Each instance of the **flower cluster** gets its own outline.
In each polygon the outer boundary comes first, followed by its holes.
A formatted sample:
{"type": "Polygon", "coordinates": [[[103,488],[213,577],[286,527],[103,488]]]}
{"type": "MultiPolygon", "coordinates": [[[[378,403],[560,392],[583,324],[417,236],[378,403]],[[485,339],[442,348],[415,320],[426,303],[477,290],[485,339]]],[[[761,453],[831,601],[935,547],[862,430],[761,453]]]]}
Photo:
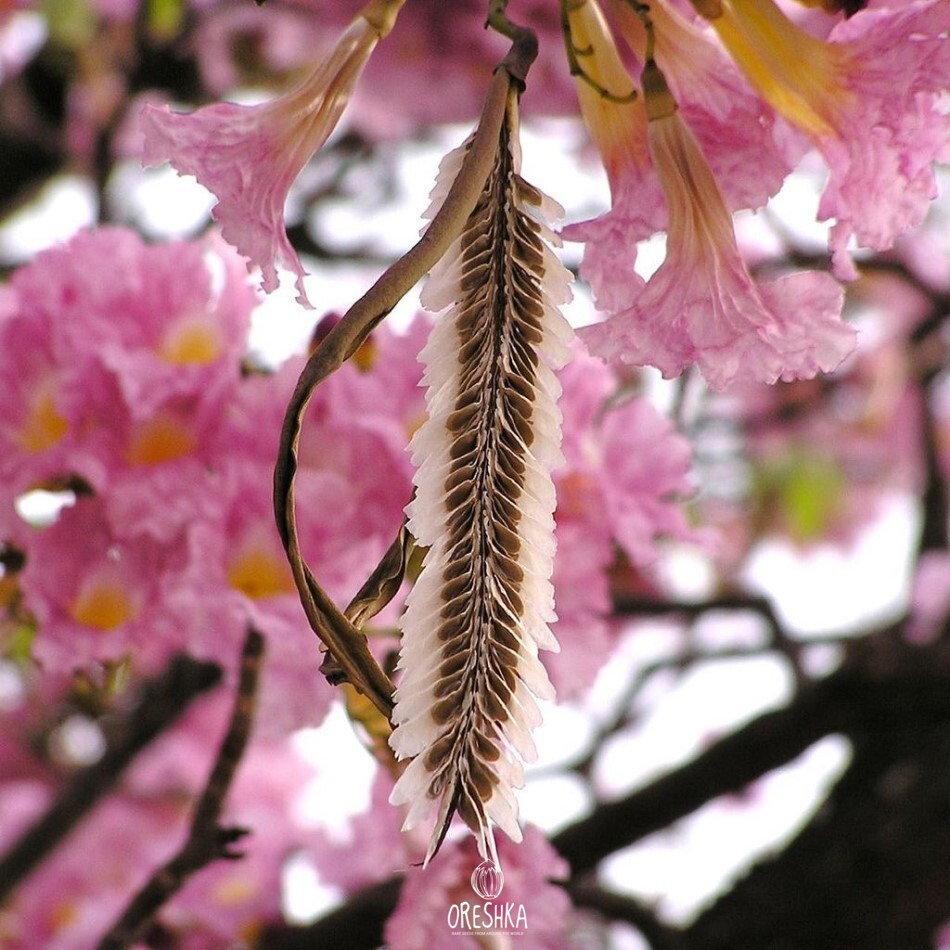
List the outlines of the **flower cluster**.
{"type": "MultiPolygon", "coordinates": [[[[320,658],[299,606],[293,581],[273,523],[270,485],[282,413],[300,365],[291,360],[277,374],[242,372],[250,315],[256,302],[239,257],[218,240],[147,247],[133,231],[100,229],[42,254],[14,275],[5,295],[0,372],[11,398],[2,429],[2,536],[26,556],[19,578],[26,608],[36,620],[33,656],[51,676],[98,663],[130,661],[137,672],[148,671],[181,648],[234,667],[246,624],[256,624],[271,640],[263,697],[265,729],[276,732],[319,721],[332,693],[317,671],[320,658]],[[24,496],[35,489],[72,490],[71,502],[47,528],[26,523],[16,512],[24,496]]],[[[302,540],[334,596],[352,596],[394,536],[411,489],[405,442],[421,411],[414,357],[418,334],[397,339],[382,330],[376,343],[383,372],[357,399],[359,369],[351,366],[337,377],[314,406],[302,455],[299,503],[315,514],[302,540]],[[386,375],[406,372],[401,399],[377,397],[386,375]],[[374,477],[379,466],[391,473],[386,480],[374,477]]]]}
{"type": "Polygon", "coordinates": [[[850,237],[874,249],[889,247],[900,233],[919,223],[935,190],[932,162],[945,156],[948,127],[940,102],[950,68],[946,37],[950,14],[946,4],[925,1],[860,12],[846,23],[830,23],[827,38],[817,38],[795,24],[770,0],[696,4],[722,41],[662,0],[633,12],[634,4],[612,3],[623,37],[643,67],[640,89],[634,89],[596,0],[574,5],[569,21],[571,43],[582,52],[578,85],[583,115],[604,159],[613,195],[613,208],[602,218],[573,227],[567,236],[588,242],[583,272],[610,319],[586,332],[593,352],[638,365],[653,365],[672,377],[694,362],[715,390],[737,380],[775,381],[809,377],[834,369],[853,347],[853,331],[840,323],[842,295],[828,275],[801,272],[770,283],[754,282],[741,258],[729,211],[761,207],[778,188],[810,140],[829,163],[830,176],[818,211],[821,219],[835,219],[830,239],[837,273],[844,278],[856,275],[847,250],[850,237]],[[666,228],[667,260],[646,284],[633,271],[635,241],[666,228]]]}
{"type": "MultiPolygon", "coordinates": [[[[273,523],[270,477],[283,410],[302,363],[295,357],[272,373],[254,372],[245,364],[246,337],[255,300],[239,257],[217,239],[148,246],[132,231],[117,228],[81,233],[67,245],[49,250],[15,273],[3,296],[1,375],[11,396],[2,431],[2,538],[25,559],[16,579],[33,626],[32,653],[46,682],[59,685],[74,673],[122,664],[136,674],[149,673],[179,649],[234,667],[245,627],[253,622],[268,638],[257,732],[268,741],[253,746],[245,776],[262,756],[269,778],[283,767],[277,738],[295,727],[320,721],[333,693],[318,672],[320,652],[306,625],[273,523]],[[68,503],[48,525],[26,521],[17,511],[36,488],[65,492],[68,503]],[[98,277],[107,266],[116,276],[106,283],[98,277]]],[[[618,549],[637,567],[650,566],[658,536],[693,537],[679,505],[690,492],[688,445],[649,404],[635,397],[607,406],[619,389],[613,372],[579,348],[563,373],[566,465],[557,473],[560,498],[555,578],[562,606],[558,634],[564,652],[545,659],[562,696],[577,695],[588,686],[612,647],[608,574],[618,549]]],[[[345,601],[372,570],[402,519],[412,480],[406,443],[425,415],[417,356],[432,324],[421,315],[400,335],[381,328],[319,391],[309,413],[300,450],[298,504],[307,514],[303,538],[308,558],[332,596],[345,601]]],[[[160,828],[184,819],[182,791],[201,782],[193,742],[223,726],[221,700],[196,711],[166,742],[171,751],[148,757],[100,819],[117,828],[134,819],[142,847],[111,842],[115,860],[101,869],[115,893],[87,919],[88,901],[106,878],[65,885],[80,871],[72,848],[47,867],[36,889],[72,894],[62,907],[23,895],[24,919],[40,934],[81,936],[104,926],[139,873],[167,857],[160,828]]],[[[276,869],[287,853],[276,846],[263,856],[256,844],[250,864],[221,865],[197,891],[185,891],[168,911],[188,932],[242,927],[241,919],[274,913],[276,869]],[[211,893],[236,894],[234,902],[207,898],[211,893]]],[[[406,859],[391,812],[398,857],[391,853],[381,867],[406,859]]],[[[26,796],[36,803],[48,776],[26,796]]],[[[511,858],[505,872],[512,875],[523,859],[511,858]]],[[[83,834],[100,835],[98,819],[83,834]]]]}
{"type": "MultiPolygon", "coordinates": [[[[274,374],[240,372],[254,296],[245,283],[239,258],[218,241],[148,247],[130,231],[107,229],[80,235],[68,245],[48,251],[15,274],[4,300],[2,374],[12,401],[2,430],[3,536],[27,555],[19,581],[38,628],[33,654],[49,674],[132,658],[136,669],[147,671],[181,647],[233,665],[244,626],[251,621],[273,635],[264,718],[271,730],[317,721],[330,695],[316,674],[317,662],[271,517],[270,477],[282,413],[301,363],[291,359],[274,374]],[[21,498],[34,489],[71,489],[77,496],[47,528],[28,525],[16,512],[21,498]],[[117,279],[105,284],[96,277],[107,264],[117,268],[117,279]]],[[[690,494],[688,446],[648,403],[635,398],[605,410],[618,385],[612,371],[577,348],[573,362],[562,372],[566,464],[557,474],[559,635],[565,653],[546,657],[556,684],[569,696],[588,684],[610,650],[604,625],[610,606],[607,576],[617,544],[637,567],[650,566],[657,536],[690,537],[679,503],[690,494]]],[[[340,599],[355,592],[394,535],[410,492],[411,467],[404,445],[425,416],[416,358],[430,324],[419,316],[404,334],[375,333],[360,358],[329,379],[311,408],[300,451],[299,506],[308,513],[304,545],[326,588],[340,599]]]]}
{"type": "MultiPolygon", "coordinates": [[[[596,355],[638,365],[654,365],[669,377],[696,363],[714,390],[738,381],[808,378],[835,368],[854,346],[854,332],[841,322],[842,293],[828,274],[798,273],[770,282],[757,282],[746,269],[733,231],[731,211],[763,207],[811,145],[819,150],[830,171],[819,209],[820,219],[833,221],[831,245],[837,276],[854,278],[849,242],[881,250],[921,220],[935,192],[932,162],[947,158],[948,121],[940,99],[950,80],[946,35],[950,12],[941,0],[881,4],[843,20],[840,14],[815,14],[799,25],[771,0],[732,0],[695,6],[701,17],[668,0],[642,5],[610,0],[613,30],[596,0],[564,4],[565,37],[574,66],[580,109],[611,181],[612,208],[600,218],[570,227],[564,234],[587,245],[583,272],[608,320],[588,330],[586,340],[596,355]],[[647,283],[634,271],[637,242],[662,229],[668,231],[667,261],[647,283]],[[623,56],[614,35],[620,35],[630,55],[623,56]],[[627,61],[640,64],[631,76],[627,61]]],[[[263,269],[265,289],[276,286],[276,260],[294,270],[303,302],[302,268],[283,231],[282,208],[293,179],[333,126],[373,45],[392,28],[398,4],[385,4],[384,28],[374,3],[348,28],[325,63],[299,89],[259,107],[211,106],[187,117],[150,109],[146,117],[146,159],[153,164],[169,158],[179,171],[194,174],[217,194],[225,236],[263,269]],[[360,66],[346,59],[357,48],[360,66]]],[[[416,49],[438,27],[438,10],[411,13],[374,71],[388,77],[406,42],[416,49]]],[[[555,82],[544,76],[551,112],[564,108],[555,82]]],[[[539,13],[543,54],[556,40],[551,24],[539,13]]],[[[419,102],[431,100],[431,90],[419,90],[419,102]]]]}

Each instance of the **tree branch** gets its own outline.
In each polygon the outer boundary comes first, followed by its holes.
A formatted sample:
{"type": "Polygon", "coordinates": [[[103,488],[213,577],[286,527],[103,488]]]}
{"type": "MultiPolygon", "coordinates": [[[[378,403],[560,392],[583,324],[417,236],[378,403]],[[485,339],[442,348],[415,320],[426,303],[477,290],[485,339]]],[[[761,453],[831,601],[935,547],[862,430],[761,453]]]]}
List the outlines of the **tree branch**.
{"type": "Polygon", "coordinates": [[[237,859],[243,855],[231,847],[248,833],[248,829],[220,826],[219,821],[225,798],[249,740],[253,722],[259,678],[264,652],[264,637],[254,629],[248,629],[242,651],[240,674],[235,701],[228,728],[204,790],[196,805],[188,838],[177,854],[154,874],[133,898],[124,912],[99,944],[99,950],[121,950],[132,945],[160,907],[182,887],[190,875],[218,859],[237,859]]]}
{"type": "Polygon", "coordinates": [[[402,885],[402,877],[395,877],[367,887],[351,897],[345,904],[310,925],[302,927],[290,927],[280,924],[265,925],[256,945],[263,950],[312,950],[325,947],[335,950],[373,950],[383,944],[383,926],[396,907],[402,885]]]}
{"type": "Polygon", "coordinates": [[[20,838],[0,861],[0,901],[58,845],[93,806],[112,789],[124,769],[145,746],[174,723],[197,696],[215,686],[220,681],[221,669],[217,664],[197,661],[182,655],[173,658],[164,672],[145,682],[138,692],[137,698],[116,729],[111,732],[106,750],[99,760],[73,777],[47,812],[20,838]]]}
{"type": "Polygon", "coordinates": [[[877,718],[868,717],[852,739],[853,760],[815,817],[787,848],[761,862],[693,922],[686,933],[688,950],[839,950],[859,947],[863,950],[933,950],[937,930],[950,918],[950,824],[946,819],[950,794],[950,719],[933,715],[929,708],[919,721],[912,714],[893,716],[884,708],[877,718]]]}
{"type": "Polygon", "coordinates": [[[591,910],[610,921],[623,921],[633,925],[653,950],[685,950],[681,932],[662,923],[650,909],[639,901],[627,896],[608,891],[592,883],[584,883],[570,884],[567,888],[575,907],[591,910]]]}
{"type": "MultiPolygon", "coordinates": [[[[791,761],[826,735],[845,734],[858,744],[884,744],[891,737],[944,726],[950,718],[950,645],[923,651],[903,641],[900,630],[890,627],[853,644],[839,670],[801,690],[790,705],[763,715],[710,747],[689,763],[618,800],[600,804],[591,814],[552,837],[552,845],[571,864],[573,882],[585,879],[604,858],[685,817],[715,798],[742,790],[752,782],[791,761]]],[[[398,901],[399,877],[362,891],[327,917],[305,928],[271,927],[260,946],[286,948],[332,945],[351,950],[377,947],[382,939],[382,927],[398,901]],[[351,938],[335,944],[329,936],[350,933],[349,927],[357,928],[351,938]]]]}
{"type": "Polygon", "coordinates": [[[793,760],[820,739],[832,734],[863,735],[868,730],[912,721],[920,729],[950,717],[950,649],[923,651],[903,641],[899,630],[887,629],[854,644],[843,666],[826,678],[802,689],[790,705],[763,715],[720,741],[684,766],[621,799],[599,805],[591,815],[554,836],[553,845],[570,863],[575,876],[593,870],[601,859],[690,814],[710,800],[738,791],[771,771],[793,760]]]}
{"type": "Polygon", "coordinates": [[[805,679],[801,664],[801,652],[815,641],[811,637],[808,642],[800,642],[789,635],[779,619],[771,602],[767,597],[738,592],[724,594],[697,602],[676,601],[640,596],[614,596],[614,614],[621,616],[657,616],[674,614],[694,619],[707,613],[719,610],[748,611],[758,614],[765,623],[769,636],[769,645],[788,660],[798,686],[804,685],[805,679]]]}

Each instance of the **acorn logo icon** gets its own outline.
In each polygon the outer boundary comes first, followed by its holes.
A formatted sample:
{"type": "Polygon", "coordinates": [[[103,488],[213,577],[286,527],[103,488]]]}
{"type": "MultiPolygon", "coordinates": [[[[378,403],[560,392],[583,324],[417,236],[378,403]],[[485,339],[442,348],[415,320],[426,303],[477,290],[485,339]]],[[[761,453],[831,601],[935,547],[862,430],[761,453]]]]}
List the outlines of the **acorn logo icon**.
{"type": "Polygon", "coordinates": [[[500,895],[504,884],[504,876],[500,867],[490,860],[486,860],[473,870],[471,878],[472,890],[484,900],[494,900],[500,895]]]}

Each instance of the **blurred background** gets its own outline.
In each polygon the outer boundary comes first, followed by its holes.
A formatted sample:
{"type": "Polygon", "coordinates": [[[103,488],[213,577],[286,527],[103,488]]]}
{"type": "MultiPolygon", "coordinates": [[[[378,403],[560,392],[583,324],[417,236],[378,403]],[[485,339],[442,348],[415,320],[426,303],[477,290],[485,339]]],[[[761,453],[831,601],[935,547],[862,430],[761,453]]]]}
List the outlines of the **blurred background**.
{"type": "MultiPolygon", "coordinates": [[[[831,376],[770,387],[746,385],[715,395],[691,374],[669,382],[650,369],[615,371],[604,384],[605,408],[635,399],[663,417],[690,452],[683,476],[654,500],[682,511],[682,524],[648,538],[656,557],[640,562],[589,510],[611,490],[611,453],[641,452],[647,481],[653,459],[628,431],[610,437],[592,423],[599,469],[572,469],[560,486],[582,513],[558,510],[558,531],[575,562],[555,569],[565,666],[553,677],[564,700],[546,705],[520,808],[571,867],[558,887],[572,900],[554,935],[527,937],[519,946],[784,950],[912,950],[950,946],[950,780],[950,570],[947,481],[950,470],[950,212],[945,186],[923,227],[883,254],[856,253],[861,276],[847,287],[846,316],[859,330],[859,349],[831,376]],[[598,587],[587,600],[577,594],[593,570],[598,587]]],[[[261,102],[301,74],[358,9],[355,3],[199,0],[51,0],[0,4],[0,269],[20,298],[0,297],[0,318],[10,326],[29,315],[28,285],[60,279],[40,255],[90,228],[112,227],[139,234],[144,248],[207,235],[214,196],[169,168],[141,169],[138,112],[147,101],[188,109],[218,99],[261,102]]],[[[302,352],[416,239],[441,156],[466,138],[502,43],[482,30],[481,4],[409,3],[399,27],[374,58],[340,127],[297,180],[287,207],[288,232],[305,265],[312,313],[296,305],[292,276],[274,294],[254,298],[233,371],[268,381],[270,414],[245,418],[245,429],[277,425],[302,352]]],[[[257,731],[225,815],[252,829],[241,884],[197,875],[136,939],[146,946],[383,946],[407,859],[396,844],[398,817],[374,824],[388,793],[361,715],[321,685],[320,698],[270,737],[257,731]]],[[[54,612],[29,574],[71,557],[49,541],[63,513],[105,494],[91,478],[25,479],[6,451],[0,594],[0,850],[11,849],[78,776],[102,766],[123,716],[135,716],[138,684],[164,663],[131,659],[54,664],[35,651],[54,612]]],[[[120,778],[99,773],[92,811],[75,812],[62,839],[28,872],[19,870],[0,909],[0,946],[92,947],[181,834],[227,721],[239,640],[231,638],[228,658],[200,639],[176,645],[226,665],[225,684],[155,742],[133,750],[134,769],[120,778]]],[[[516,10],[541,30],[542,54],[525,97],[524,176],[564,205],[568,223],[595,217],[610,205],[607,183],[576,114],[553,5],[524,2],[516,10]]],[[[826,227],[814,223],[824,171],[810,154],[764,211],[735,219],[740,244],[755,275],[828,268],[826,227]]],[[[422,328],[417,294],[400,303],[376,339],[377,351],[319,406],[312,465],[321,471],[387,387],[386,366],[412,366],[422,328]]],[[[337,538],[313,540],[315,572],[330,571],[330,591],[342,598],[384,551],[409,490],[407,463],[354,445],[352,460],[368,482],[394,480],[396,499],[373,521],[370,486],[337,538]],[[361,543],[348,563],[346,530],[361,543]]],[[[35,350],[11,329],[2,340],[4,427],[10,429],[35,350]]],[[[350,471],[333,462],[336,481],[314,491],[313,516],[326,521],[350,471]]],[[[566,313],[576,327],[600,319],[582,280],[566,313]]],[[[640,247],[637,270],[645,278],[664,260],[660,234],[640,247]]],[[[379,654],[392,652],[397,609],[380,619],[379,654]]],[[[87,285],[104,288],[117,278],[104,254],[87,285]]],[[[307,631],[291,595],[274,616],[307,631]]],[[[267,441],[255,486],[267,515],[267,441]]],[[[561,259],[576,273],[583,248],[567,241],[561,259]]],[[[146,636],[166,637],[161,605],[146,636]]],[[[233,609],[210,602],[203,623],[233,609]]],[[[409,437],[411,404],[395,440],[409,437]]],[[[246,590],[261,618],[271,607],[246,590]]]]}

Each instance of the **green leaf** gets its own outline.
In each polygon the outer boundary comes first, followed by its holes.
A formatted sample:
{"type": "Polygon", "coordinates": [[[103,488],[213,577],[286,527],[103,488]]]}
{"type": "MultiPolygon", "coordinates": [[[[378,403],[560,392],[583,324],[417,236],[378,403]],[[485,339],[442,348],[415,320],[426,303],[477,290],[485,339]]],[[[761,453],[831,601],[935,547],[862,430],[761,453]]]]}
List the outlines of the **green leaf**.
{"type": "Polygon", "coordinates": [[[184,6],[182,0],[148,0],[148,6],[147,10],[149,31],[153,38],[159,40],[169,40],[180,34],[184,15],[184,6]]]}
{"type": "Polygon", "coordinates": [[[41,0],[41,10],[48,24],[50,38],[53,43],[66,49],[75,50],[91,44],[95,38],[97,19],[94,11],[87,0],[41,0]]]}
{"type": "Polygon", "coordinates": [[[846,477],[838,461],[831,457],[797,446],[788,455],[763,469],[759,476],[759,505],[766,520],[780,523],[783,529],[798,543],[814,542],[828,534],[835,519],[842,509],[846,490],[846,477]]]}

